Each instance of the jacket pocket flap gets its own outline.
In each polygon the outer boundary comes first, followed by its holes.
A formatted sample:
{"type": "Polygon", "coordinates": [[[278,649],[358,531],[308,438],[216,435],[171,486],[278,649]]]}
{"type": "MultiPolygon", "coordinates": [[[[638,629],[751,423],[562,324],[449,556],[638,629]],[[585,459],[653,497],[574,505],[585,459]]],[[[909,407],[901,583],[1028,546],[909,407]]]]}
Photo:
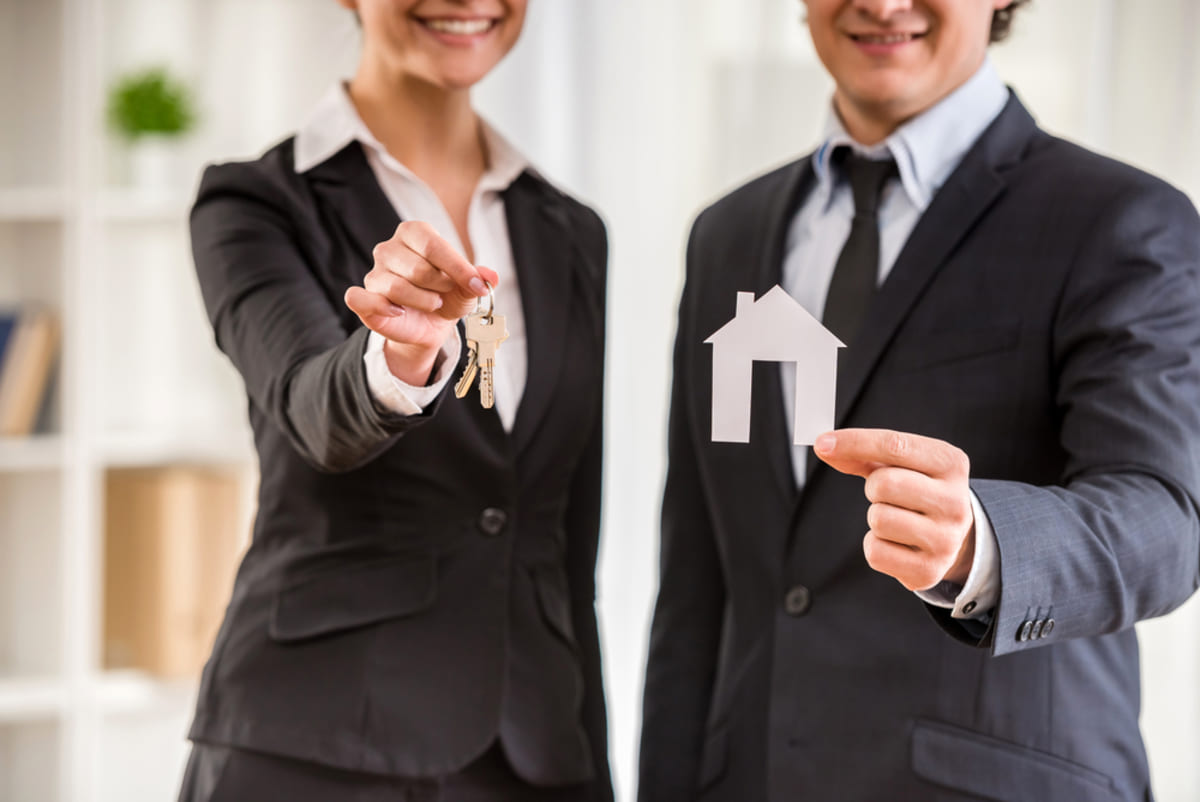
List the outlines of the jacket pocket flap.
{"type": "Polygon", "coordinates": [[[379,562],[340,567],[305,577],[285,588],[276,596],[269,627],[269,635],[275,640],[283,642],[303,639],[363,626],[385,620],[409,615],[431,606],[436,596],[436,560],[432,554],[388,558],[379,562]]]}
{"type": "Polygon", "coordinates": [[[536,568],[532,575],[539,603],[544,617],[555,632],[573,649],[577,649],[572,620],[570,601],[565,576],[557,569],[536,568]]]}
{"type": "Polygon", "coordinates": [[[727,744],[726,727],[722,726],[710,732],[706,736],[702,750],[698,790],[703,791],[715,783],[721,778],[725,771],[728,751],[727,744]]]}
{"type": "Polygon", "coordinates": [[[948,725],[926,721],[916,721],[912,737],[912,768],[918,776],[940,785],[974,794],[986,799],[1003,801],[1017,799],[1071,800],[1075,802],[1118,802],[1112,779],[1100,772],[1051,754],[948,725]]]}

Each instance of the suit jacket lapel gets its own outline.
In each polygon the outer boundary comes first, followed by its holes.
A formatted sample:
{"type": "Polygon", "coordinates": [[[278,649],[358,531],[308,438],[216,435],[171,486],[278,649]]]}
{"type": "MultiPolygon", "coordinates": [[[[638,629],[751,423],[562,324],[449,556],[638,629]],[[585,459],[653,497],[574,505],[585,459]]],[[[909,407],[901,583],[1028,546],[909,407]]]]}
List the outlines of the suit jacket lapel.
{"type": "MultiPolygon", "coordinates": [[[[856,346],[842,352],[837,379],[836,426],[843,426],[876,366],[913,306],[952,254],[955,248],[1002,193],[1006,185],[1002,170],[1017,160],[1036,127],[1032,118],[1013,95],[1003,111],[975,144],[939,191],[914,228],[884,283],[872,298],[856,346]]],[[[809,480],[820,461],[813,459],[808,463],[809,480]]]]}
{"type": "Polygon", "coordinates": [[[354,243],[362,256],[365,268],[352,279],[359,282],[373,263],[372,252],[376,244],[392,236],[400,220],[394,208],[374,177],[361,146],[353,141],[332,157],[311,169],[308,174],[314,193],[322,199],[331,216],[343,227],[349,241],[354,243]]]}
{"type": "Polygon", "coordinates": [[[529,445],[550,405],[562,367],[571,312],[573,271],[581,268],[583,257],[574,245],[566,202],[529,173],[524,173],[504,192],[504,199],[514,260],[520,289],[525,324],[528,369],[525,387],[512,430],[515,449],[518,455],[529,445]]]}

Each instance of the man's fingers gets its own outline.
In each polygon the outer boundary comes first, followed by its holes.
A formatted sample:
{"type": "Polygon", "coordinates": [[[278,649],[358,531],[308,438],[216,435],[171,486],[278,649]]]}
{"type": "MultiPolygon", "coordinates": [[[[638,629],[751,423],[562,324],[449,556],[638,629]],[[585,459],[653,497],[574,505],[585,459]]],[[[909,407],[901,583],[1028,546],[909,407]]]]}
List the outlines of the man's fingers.
{"type": "Polygon", "coordinates": [[[428,224],[421,221],[404,221],[397,229],[396,236],[404,246],[426,260],[434,267],[446,274],[456,285],[460,293],[467,297],[478,297],[487,294],[487,288],[477,269],[460,254],[428,224]]]}
{"type": "Polygon", "coordinates": [[[884,503],[906,508],[922,514],[949,520],[960,519],[969,513],[969,499],[964,498],[963,487],[957,482],[936,479],[913,470],[882,465],[865,476],[864,493],[867,499],[874,503],[884,503]]]}
{"type": "Polygon", "coordinates": [[[945,566],[930,558],[928,554],[905,545],[881,538],[873,532],[868,532],[863,541],[863,550],[867,563],[875,570],[894,578],[910,591],[923,591],[933,587],[941,580],[945,572],[945,566]]]}
{"type": "Polygon", "coordinates": [[[839,472],[866,478],[872,472],[880,467],[880,463],[853,458],[838,448],[838,438],[840,431],[826,433],[819,436],[814,443],[814,451],[817,457],[839,472]]]}
{"type": "Polygon", "coordinates": [[[962,450],[944,441],[913,434],[880,429],[842,429],[820,435],[814,444],[814,451],[819,458],[841,472],[865,477],[875,468],[881,466],[895,466],[909,469],[932,477],[968,476],[970,463],[962,450]]]}
{"type": "Polygon", "coordinates": [[[923,551],[940,552],[943,533],[935,521],[919,513],[906,508],[884,503],[873,503],[867,509],[867,523],[870,531],[880,538],[907,547],[923,551]]]}

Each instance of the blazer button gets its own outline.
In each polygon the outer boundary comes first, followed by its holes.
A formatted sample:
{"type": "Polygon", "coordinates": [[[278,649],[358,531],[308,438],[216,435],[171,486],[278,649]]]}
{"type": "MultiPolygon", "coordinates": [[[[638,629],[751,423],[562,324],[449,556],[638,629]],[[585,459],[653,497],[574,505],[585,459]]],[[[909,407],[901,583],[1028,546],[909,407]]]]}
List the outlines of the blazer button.
{"type": "Polygon", "coordinates": [[[499,535],[505,528],[507,521],[507,513],[502,509],[494,507],[489,507],[482,511],[477,522],[477,526],[484,535],[491,536],[499,535]]]}
{"type": "Polygon", "coordinates": [[[1042,632],[1045,621],[1040,619],[1033,623],[1033,625],[1030,636],[1030,639],[1038,639],[1042,637],[1042,632]]]}
{"type": "Polygon", "coordinates": [[[1032,630],[1032,621],[1026,620],[1019,628],[1016,636],[1018,641],[1023,642],[1028,641],[1032,630]]]}
{"type": "Polygon", "coordinates": [[[1055,626],[1055,622],[1053,618],[1048,618],[1043,626],[1040,637],[1044,638],[1049,636],[1055,626]]]}
{"type": "Polygon", "coordinates": [[[811,594],[808,588],[802,585],[796,585],[789,590],[785,596],[784,607],[786,613],[791,616],[796,617],[802,616],[806,614],[811,606],[811,594]]]}

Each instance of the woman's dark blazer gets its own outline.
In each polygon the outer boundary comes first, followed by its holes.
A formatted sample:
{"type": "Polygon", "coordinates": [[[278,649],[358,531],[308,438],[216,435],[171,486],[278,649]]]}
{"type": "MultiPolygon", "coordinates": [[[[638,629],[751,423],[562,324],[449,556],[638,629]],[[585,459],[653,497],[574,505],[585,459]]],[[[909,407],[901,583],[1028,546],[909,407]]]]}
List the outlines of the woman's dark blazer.
{"type": "Polygon", "coordinates": [[[363,283],[376,244],[391,237],[399,221],[356,142],[302,175],[295,172],[290,138],[256,161],[208,167],[190,218],[198,280],[217,342],[243,376],[261,471],[254,539],[240,567],[230,605],[202,679],[191,738],[298,758],[355,771],[429,777],[460,769],[499,739],[516,772],[534,784],[592,783],[596,798],[611,798],[596,616],[594,575],[600,512],[603,359],[607,246],[604,225],[595,213],[526,170],[503,194],[528,335],[528,381],[510,434],[473,393],[460,400],[445,391],[422,415],[402,416],[382,410],[369,394],[362,358],[369,333],[341,300],[347,287],[363,283]]]}

